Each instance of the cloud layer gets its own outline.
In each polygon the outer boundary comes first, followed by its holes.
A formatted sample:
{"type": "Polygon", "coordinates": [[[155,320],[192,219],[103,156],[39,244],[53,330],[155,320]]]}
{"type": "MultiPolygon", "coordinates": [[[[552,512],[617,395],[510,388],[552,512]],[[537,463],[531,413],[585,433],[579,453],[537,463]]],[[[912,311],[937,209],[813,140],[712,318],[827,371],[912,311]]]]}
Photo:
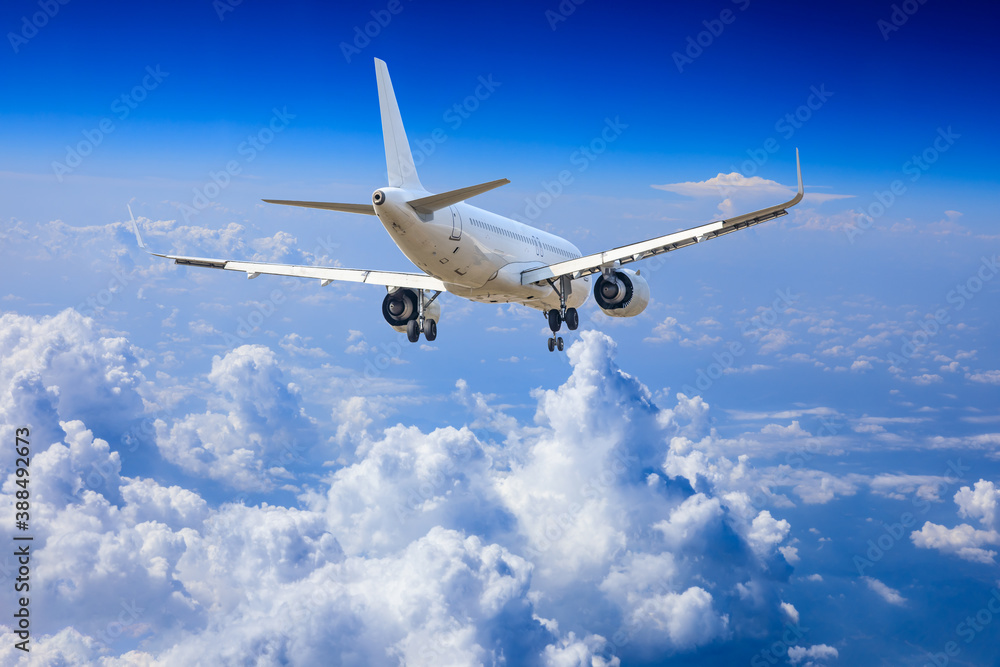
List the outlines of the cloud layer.
{"type": "MultiPolygon", "coordinates": [[[[704,429],[705,405],[684,396],[673,409],[659,409],[647,387],[614,365],[615,343],[603,334],[586,331],[568,352],[573,371],[561,387],[536,393],[535,423],[523,425],[460,386],[487,419],[478,427],[419,429],[398,424],[374,435],[359,427],[340,439],[348,444],[343,464],[307,483],[297,506],[226,504],[213,508],[196,492],[140,476],[123,476],[121,456],[80,419],[58,421],[53,441],[35,449],[38,584],[32,597],[39,610],[34,659],[105,664],[189,664],[194,661],[308,664],[602,664],[692,650],[708,644],[764,636],[789,615],[776,590],[789,574],[788,522],[756,506],[740,478],[745,465],[702,451],[715,437],[704,429]]],[[[162,456],[189,475],[225,481],[238,489],[266,487],[290,473],[279,465],[284,443],[314,443],[316,431],[267,346],[244,346],[214,360],[206,381],[207,411],[157,422],[156,443],[162,456]]],[[[124,342],[96,333],[87,319],[65,312],[59,325],[76,335],[67,345],[89,363],[85,375],[108,378],[107,392],[137,396],[142,374],[124,342]]],[[[34,409],[32,423],[93,409],[86,396],[67,397],[50,388],[72,371],[57,352],[49,352],[28,374],[8,374],[7,384],[34,409]]],[[[5,345],[15,353],[44,334],[49,320],[9,319],[5,345]]],[[[0,649],[5,663],[17,657],[8,631],[0,649]]],[[[4,503],[9,505],[14,477],[7,478],[4,503]]],[[[355,416],[367,408],[363,400],[354,406],[355,416]]],[[[970,500],[969,512],[985,512],[970,500]]]]}

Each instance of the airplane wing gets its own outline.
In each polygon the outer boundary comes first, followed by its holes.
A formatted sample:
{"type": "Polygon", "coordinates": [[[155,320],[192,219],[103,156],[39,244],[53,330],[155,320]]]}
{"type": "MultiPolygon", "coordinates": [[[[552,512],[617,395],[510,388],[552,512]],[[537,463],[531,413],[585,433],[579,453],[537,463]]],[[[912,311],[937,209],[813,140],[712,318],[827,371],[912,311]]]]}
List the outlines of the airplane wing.
{"type": "Polygon", "coordinates": [[[145,245],[140,235],[139,228],[129,206],[129,210],[139,247],[152,255],[173,260],[176,264],[228,270],[244,272],[251,279],[263,274],[318,279],[323,286],[335,281],[365,283],[393,287],[447,291],[443,282],[431,276],[424,274],[383,271],[281,264],[197,257],[162,254],[151,251],[145,245]]]}
{"type": "Polygon", "coordinates": [[[606,267],[622,265],[689,246],[786,215],[788,209],[800,202],[803,196],[803,185],[798,150],[796,149],[798,188],[797,194],[790,200],[784,203],[728,219],[709,223],[690,229],[566,261],[526,270],[521,275],[521,284],[526,285],[545,282],[562,276],[569,276],[574,279],[599,272],[606,267]]]}

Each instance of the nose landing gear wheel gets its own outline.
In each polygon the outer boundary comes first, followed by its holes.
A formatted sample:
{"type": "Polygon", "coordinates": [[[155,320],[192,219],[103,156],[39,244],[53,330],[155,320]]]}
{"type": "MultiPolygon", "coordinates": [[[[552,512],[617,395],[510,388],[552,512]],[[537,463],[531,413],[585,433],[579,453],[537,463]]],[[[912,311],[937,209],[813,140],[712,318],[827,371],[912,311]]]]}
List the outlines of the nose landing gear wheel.
{"type": "Polygon", "coordinates": [[[563,351],[564,347],[564,342],[562,337],[558,337],[557,339],[556,337],[556,344],[557,348],[559,351],[563,351]]]}
{"type": "Polygon", "coordinates": [[[425,339],[429,342],[436,340],[437,330],[436,320],[431,319],[427,319],[424,321],[423,332],[425,339]]]}
{"type": "Polygon", "coordinates": [[[548,349],[550,352],[554,351],[556,343],[556,341],[554,337],[548,339],[548,349]]]}
{"type": "Polygon", "coordinates": [[[407,337],[410,343],[415,343],[419,340],[420,332],[419,325],[416,319],[412,319],[407,322],[407,337]]]}
{"type": "Polygon", "coordinates": [[[566,311],[565,319],[567,326],[569,330],[576,330],[579,325],[579,318],[578,311],[574,308],[568,308],[566,311]]]}

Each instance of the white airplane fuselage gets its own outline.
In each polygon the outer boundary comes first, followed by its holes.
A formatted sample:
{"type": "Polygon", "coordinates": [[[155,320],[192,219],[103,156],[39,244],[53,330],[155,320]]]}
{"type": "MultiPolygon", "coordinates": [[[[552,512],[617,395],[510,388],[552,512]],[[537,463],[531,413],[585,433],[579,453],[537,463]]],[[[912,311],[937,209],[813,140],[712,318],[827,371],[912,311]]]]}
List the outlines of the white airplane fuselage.
{"type": "MultiPolygon", "coordinates": [[[[375,213],[393,240],[407,258],[423,271],[445,283],[449,292],[475,301],[489,303],[520,303],[543,311],[560,307],[560,296],[550,285],[521,285],[521,274],[524,270],[583,256],[577,247],[563,238],[463,202],[428,214],[420,214],[407,203],[430,193],[385,186],[378,190],[385,198],[375,206],[375,213]]],[[[589,276],[572,281],[573,288],[567,296],[566,306],[577,308],[587,301],[589,291],[589,276]]]]}

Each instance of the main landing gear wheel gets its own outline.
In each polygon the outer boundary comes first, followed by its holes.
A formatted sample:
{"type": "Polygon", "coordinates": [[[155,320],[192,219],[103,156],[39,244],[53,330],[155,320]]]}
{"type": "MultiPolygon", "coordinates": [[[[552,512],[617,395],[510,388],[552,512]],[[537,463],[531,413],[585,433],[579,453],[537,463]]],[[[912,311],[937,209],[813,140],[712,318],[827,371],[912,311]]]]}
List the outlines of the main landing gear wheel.
{"type": "Polygon", "coordinates": [[[549,327],[553,333],[558,332],[561,326],[562,319],[559,311],[560,310],[550,309],[547,314],[549,327]]]}
{"type": "Polygon", "coordinates": [[[416,319],[412,319],[407,322],[407,337],[410,343],[415,343],[419,340],[420,332],[419,324],[416,319]]]}
{"type": "Polygon", "coordinates": [[[423,333],[427,341],[431,342],[436,339],[437,329],[436,321],[432,319],[425,319],[423,327],[423,333]]]}
{"type": "Polygon", "coordinates": [[[569,330],[576,330],[579,325],[579,318],[578,311],[574,308],[567,308],[565,315],[565,321],[569,330]]]}

